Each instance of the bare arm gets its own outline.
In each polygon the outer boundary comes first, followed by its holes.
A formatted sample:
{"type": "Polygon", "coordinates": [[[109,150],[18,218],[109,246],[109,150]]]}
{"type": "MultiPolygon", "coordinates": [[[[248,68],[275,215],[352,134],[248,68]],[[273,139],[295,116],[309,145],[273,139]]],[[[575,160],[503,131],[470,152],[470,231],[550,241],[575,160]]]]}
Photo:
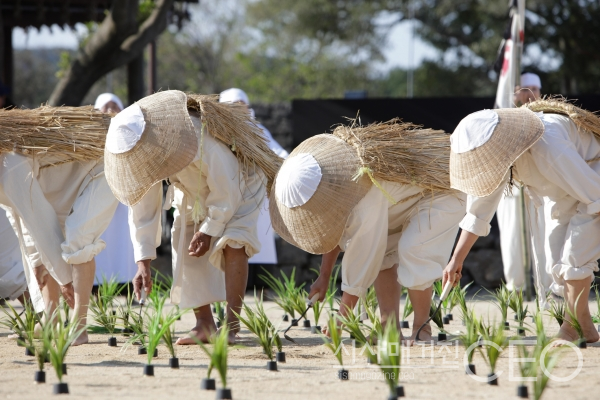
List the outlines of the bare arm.
{"type": "Polygon", "coordinates": [[[463,263],[479,236],[466,230],[462,230],[461,234],[453,255],[443,273],[443,285],[449,280],[455,284],[459,281],[462,275],[461,272],[463,267],[463,263]]]}
{"type": "Polygon", "coordinates": [[[336,246],[334,249],[327,253],[323,254],[322,259],[319,277],[317,279],[311,286],[311,289],[308,297],[311,298],[318,293],[319,295],[319,301],[324,301],[326,293],[329,285],[329,281],[334,267],[341,250],[340,246],[336,246]]]}

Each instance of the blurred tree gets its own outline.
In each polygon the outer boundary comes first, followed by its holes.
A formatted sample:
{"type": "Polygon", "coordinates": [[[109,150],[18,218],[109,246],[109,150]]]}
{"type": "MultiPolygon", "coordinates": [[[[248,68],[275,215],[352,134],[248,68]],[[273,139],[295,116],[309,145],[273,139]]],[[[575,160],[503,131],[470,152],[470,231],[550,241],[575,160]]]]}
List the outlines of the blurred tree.
{"type": "Polygon", "coordinates": [[[109,72],[132,61],[142,53],[147,44],[156,38],[167,26],[167,14],[173,4],[173,0],[145,0],[141,2],[137,0],[122,0],[112,2],[111,8],[103,21],[87,39],[83,41],[77,54],[59,81],[50,97],[49,104],[54,105],[79,105],[89,90],[96,81],[109,72]]]}

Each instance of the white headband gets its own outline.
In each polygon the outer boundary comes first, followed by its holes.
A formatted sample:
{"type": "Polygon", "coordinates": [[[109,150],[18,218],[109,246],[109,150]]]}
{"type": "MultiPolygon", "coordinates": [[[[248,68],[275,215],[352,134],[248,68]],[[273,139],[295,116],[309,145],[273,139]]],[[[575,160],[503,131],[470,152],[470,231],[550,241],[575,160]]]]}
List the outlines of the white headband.
{"type": "Polygon", "coordinates": [[[250,102],[248,97],[246,93],[242,90],[237,88],[230,88],[220,93],[220,97],[219,101],[222,103],[226,102],[233,103],[240,101],[244,103],[249,106],[250,102]]]}
{"type": "Polygon", "coordinates": [[[100,109],[105,105],[111,101],[115,103],[119,106],[120,110],[123,110],[124,108],[123,104],[119,98],[119,97],[112,93],[103,93],[98,96],[95,102],[94,107],[94,108],[99,110],[100,109]]]}
{"type": "Polygon", "coordinates": [[[538,75],[533,73],[525,73],[521,75],[521,87],[537,87],[541,89],[542,88],[541,81],[538,75]]]}

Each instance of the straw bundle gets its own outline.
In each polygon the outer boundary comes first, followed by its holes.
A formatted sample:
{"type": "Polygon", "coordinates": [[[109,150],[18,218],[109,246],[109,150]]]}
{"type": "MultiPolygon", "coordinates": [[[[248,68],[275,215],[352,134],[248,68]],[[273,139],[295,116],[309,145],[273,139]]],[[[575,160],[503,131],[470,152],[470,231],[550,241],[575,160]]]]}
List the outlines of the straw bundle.
{"type": "Polygon", "coordinates": [[[232,149],[245,172],[256,166],[261,168],[267,179],[267,190],[269,191],[277,173],[282,163],[282,159],[278,156],[268,147],[267,140],[262,131],[252,119],[243,105],[228,103],[219,103],[218,96],[188,94],[188,109],[201,113],[203,122],[206,126],[208,132],[214,137],[220,140],[232,149]]]}
{"type": "Polygon", "coordinates": [[[580,129],[584,129],[595,134],[596,136],[600,137],[600,117],[594,113],[580,108],[571,103],[566,99],[562,97],[545,97],[545,98],[528,103],[522,106],[536,112],[554,113],[568,116],[580,129]]]}
{"type": "Polygon", "coordinates": [[[350,126],[338,126],[332,133],[355,148],[363,166],[360,170],[367,168],[376,180],[385,180],[405,184],[417,185],[426,191],[437,192],[451,192],[449,176],[450,138],[442,130],[423,129],[417,125],[402,122],[398,119],[394,119],[387,122],[371,124],[366,126],[357,125],[355,119],[350,126]]]}
{"type": "Polygon", "coordinates": [[[91,106],[79,107],[58,107],[42,106],[35,109],[0,109],[0,153],[13,151],[33,157],[44,155],[55,155],[61,162],[94,160],[103,157],[106,135],[110,122],[111,116],[96,110],[91,106]]]}

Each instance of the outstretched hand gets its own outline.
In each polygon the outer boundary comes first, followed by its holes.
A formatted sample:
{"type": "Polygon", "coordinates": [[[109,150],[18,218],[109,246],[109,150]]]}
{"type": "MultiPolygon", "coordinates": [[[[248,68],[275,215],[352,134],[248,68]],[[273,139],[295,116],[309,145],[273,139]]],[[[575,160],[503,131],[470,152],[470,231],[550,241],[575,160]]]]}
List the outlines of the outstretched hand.
{"type": "Polygon", "coordinates": [[[142,300],[141,299],[141,291],[145,290],[146,294],[150,293],[152,289],[152,280],[150,266],[150,260],[143,260],[137,262],[138,270],[132,281],[133,286],[135,295],[138,301],[142,300]]]}
{"type": "Polygon", "coordinates": [[[325,299],[329,284],[329,279],[324,279],[320,275],[313,283],[307,298],[312,299],[314,295],[319,295],[318,301],[324,301],[325,299]]]}
{"type": "Polygon", "coordinates": [[[452,258],[443,271],[443,275],[442,286],[445,286],[446,282],[449,281],[451,282],[452,286],[456,286],[459,283],[462,276],[462,271],[463,265],[452,258]]]}
{"type": "Polygon", "coordinates": [[[69,284],[63,285],[60,286],[61,292],[62,295],[68,305],[71,309],[74,309],[75,304],[73,283],[71,281],[69,284]]]}
{"type": "Polygon", "coordinates": [[[196,232],[193,237],[189,246],[188,250],[190,256],[200,257],[206,254],[210,247],[212,237],[202,232],[196,232]]]}

